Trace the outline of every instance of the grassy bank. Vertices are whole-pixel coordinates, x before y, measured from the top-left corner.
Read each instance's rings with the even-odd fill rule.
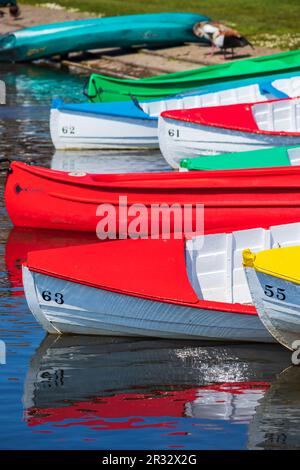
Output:
[[[129,0],[54,0],[55,3],[70,9],[76,9],[101,14],[107,16],[168,11],[175,11],[198,12],[205,14],[216,20],[221,21],[238,29],[256,44],[287,49],[300,48],[300,35],[299,28],[300,0],[226,0],[184,0],[149,0],[145,1]],[[33,4],[49,4],[52,0],[24,0],[24,3]]]

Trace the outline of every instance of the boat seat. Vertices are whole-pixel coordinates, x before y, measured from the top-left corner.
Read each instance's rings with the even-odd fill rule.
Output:
[[[188,275],[191,283],[200,300],[201,299],[215,301],[234,303],[251,303],[251,298],[244,270],[242,266],[243,252],[244,248],[249,248],[255,252],[265,250],[273,247],[297,245],[300,244],[300,223],[271,226],[269,230],[260,228],[238,231],[230,233],[214,234],[196,237],[186,242],[186,259]]]
[[[257,84],[252,84],[244,86],[237,86],[234,84],[227,84],[228,88],[223,90],[209,92],[209,88],[204,88],[181,95],[177,95],[164,100],[142,103],[141,106],[146,114],[157,117],[164,111],[179,109],[189,109],[191,108],[217,106],[240,103],[246,103],[262,101],[267,101],[268,99],[294,97],[300,95],[300,77],[296,76],[272,81],[271,78]]]
[[[275,80],[273,82],[273,86],[277,89],[283,92],[288,96],[291,97],[295,97],[300,96],[300,76],[296,76],[294,77],[286,78]]]
[[[252,107],[252,113],[257,125],[260,130],[278,132],[291,132],[293,133],[300,132],[300,98],[291,100],[289,99],[256,104]]]
[[[150,102],[145,102],[141,104],[142,109],[149,115],[158,117],[162,112],[170,110],[195,108],[216,106],[240,103],[243,102],[251,102],[264,101],[268,100],[268,97],[264,91],[263,92],[258,84],[253,84],[248,86],[232,88],[209,93],[200,90],[196,93],[191,95],[177,95],[176,97],[158,101]],[[274,93],[271,97],[276,97]]]

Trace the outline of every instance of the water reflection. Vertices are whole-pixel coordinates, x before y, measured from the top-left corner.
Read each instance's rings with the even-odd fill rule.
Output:
[[[275,345],[216,345],[171,341],[98,338],[80,336],[52,337],[47,335],[32,358],[25,382],[23,401],[26,411],[25,416],[28,426],[35,429],[50,428],[53,433],[64,427],[84,426],[94,433],[103,430],[109,430],[155,427],[172,430],[167,439],[170,446],[174,443],[173,434],[188,432],[186,442],[198,440],[200,449],[203,432],[212,433],[218,430],[225,442],[220,447],[227,448],[234,444],[226,439],[227,422],[241,425],[240,432],[246,435],[247,427],[255,415],[257,407],[272,385],[275,376],[288,365],[289,357],[283,349]]]
[[[77,171],[91,173],[117,173],[167,171],[171,170],[159,151],[140,150],[130,151],[120,150],[84,151],[59,151],[57,150],[52,157],[51,168],[68,172]]]
[[[295,366],[291,366],[280,374],[278,378],[272,381],[268,390],[260,401],[255,414],[249,428],[249,448],[254,449],[264,449],[268,450],[273,449],[281,450],[288,449],[300,449],[299,421],[300,421],[300,368]]]
[[[49,106],[54,96],[59,96],[64,98],[64,100],[73,102],[86,101],[86,98],[83,93],[83,89],[86,77],[82,75],[78,75],[70,74],[65,70],[57,68],[52,68],[46,65],[34,65],[16,64],[12,65],[3,63],[1,66],[1,80],[5,81],[7,89],[7,105],[15,104],[24,106],[25,105],[40,104]]]

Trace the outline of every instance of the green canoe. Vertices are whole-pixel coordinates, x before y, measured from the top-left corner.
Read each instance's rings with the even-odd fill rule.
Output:
[[[228,170],[235,169],[258,168],[262,168],[288,166],[300,165],[300,146],[292,146],[290,147],[279,147],[236,153],[205,156],[200,156],[196,158],[188,159],[183,159],[180,164],[181,168],[189,171],[200,170]]]
[[[93,73],[90,77],[87,92],[89,99],[93,102],[101,102],[124,101],[130,100],[134,95],[139,101],[148,100],[163,99],[169,95],[176,94],[210,84],[215,84],[226,81],[250,78],[277,73],[300,70],[300,50],[285,52],[254,58],[235,61],[217,65],[213,65],[192,70],[184,71],[162,75],[149,78],[137,79],[120,79]]]

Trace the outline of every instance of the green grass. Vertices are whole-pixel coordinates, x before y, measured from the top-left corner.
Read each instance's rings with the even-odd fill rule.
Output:
[[[300,0],[184,0],[146,0],[142,1],[130,0],[24,0],[24,3],[34,4],[55,3],[68,8],[75,8],[81,11],[91,12],[107,16],[168,11],[179,11],[203,13],[218,21],[223,22],[238,29],[246,36],[255,43],[272,47],[280,47],[286,49],[300,48],[300,33],[299,29],[300,7]]]

